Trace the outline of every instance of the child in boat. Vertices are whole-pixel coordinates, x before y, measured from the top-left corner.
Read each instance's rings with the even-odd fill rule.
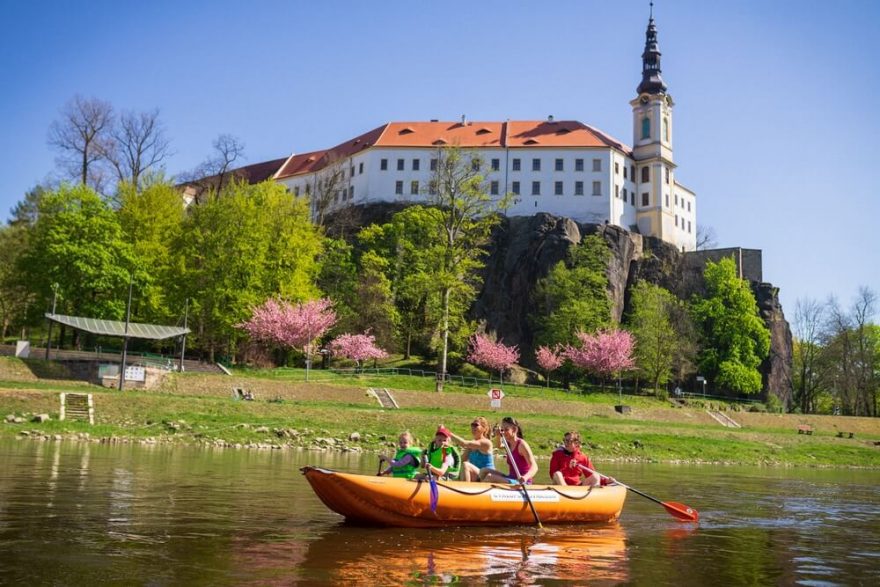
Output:
[[[596,486],[600,485],[600,476],[585,470],[582,466],[593,470],[593,466],[588,456],[580,451],[581,442],[579,433],[575,431],[569,431],[564,434],[563,445],[553,452],[550,464],[550,476],[554,485],[575,485]]]
[[[434,478],[453,480],[458,479],[461,465],[461,455],[458,449],[451,444],[451,432],[441,424],[437,430],[433,440],[425,451],[423,457],[426,473],[417,475],[416,478],[425,479],[429,472]]]
[[[412,446],[414,442],[412,434],[408,431],[404,431],[399,437],[398,444],[399,448],[393,458],[387,456],[383,454],[379,456],[380,463],[387,462],[389,466],[384,470],[380,471],[378,475],[386,475],[390,473],[394,477],[398,477],[410,479],[414,477],[420,467],[422,455],[421,449]]]
[[[458,446],[464,449],[462,457],[463,465],[461,471],[461,481],[479,481],[479,471],[485,468],[490,469],[494,468],[492,440],[490,438],[490,426],[485,417],[476,417],[470,425],[473,439],[469,441],[455,434],[450,432],[452,441]]]
[[[499,483],[520,484],[531,483],[538,470],[537,464],[529,445],[525,440],[521,425],[512,417],[504,417],[500,426],[496,426],[493,431],[495,438],[496,446],[506,452],[505,443],[513,457],[512,463],[510,456],[505,455],[508,462],[509,472],[505,474],[495,469],[489,468],[481,470],[480,477],[482,481]]]

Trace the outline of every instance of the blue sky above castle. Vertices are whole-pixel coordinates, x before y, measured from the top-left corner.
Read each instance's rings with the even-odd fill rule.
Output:
[[[469,118],[473,120],[540,119],[549,116],[583,121],[632,144],[630,101],[641,78],[641,57],[648,14],[648,2],[451,2],[429,4],[406,2],[156,2],[136,4],[104,1],[9,3],[5,8],[7,31],[0,40],[0,69],[6,76],[0,107],[4,130],[0,138],[0,211],[4,214],[29,189],[54,169],[54,154],[46,144],[47,128],[65,102],[76,93],[111,101],[117,109],[160,109],[175,153],[166,166],[171,174],[190,169],[209,154],[211,142],[221,132],[241,137],[250,163],[330,146],[388,121]],[[870,100],[880,91],[880,70],[872,60],[880,6],[874,2],[817,3],[748,1],[722,4],[680,0],[655,4],[664,79],[675,102],[677,180],[699,195],[699,221],[716,229],[719,245],[764,249],[764,277],[778,286],[789,318],[799,297],[823,298],[834,292],[846,304],[861,283],[880,292],[880,263],[873,259],[880,202],[870,189],[880,117]]]

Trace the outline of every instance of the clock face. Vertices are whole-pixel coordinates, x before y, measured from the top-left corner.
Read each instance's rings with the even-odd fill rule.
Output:
[[[648,101],[648,97],[643,95],[640,99],[643,104],[646,104]]]

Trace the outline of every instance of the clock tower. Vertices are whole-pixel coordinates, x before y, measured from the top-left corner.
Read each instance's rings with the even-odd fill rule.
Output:
[[[641,82],[637,88],[637,97],[630,102],[633,114],[633,158],[636,164],[636,173],[633,179],[636,185],[637,224],[641,233],[661,237],[674,243],[676,239],[669,239],[679,226],[672,204],[674,189],[674,165],[672,142],[673,133],[672,114],[674,103],[661,76],[661,54],[658,43],[657,32],[652,12],[647,26],[645,47],[642,56],[643,65]]]

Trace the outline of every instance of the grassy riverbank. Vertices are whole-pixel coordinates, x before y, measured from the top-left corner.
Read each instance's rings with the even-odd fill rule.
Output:
[[[566,429],[579,429],[588,442],[587,452],[598,462],[620,460],[663,462],[817,466],[880,467],[880,419],[767,414],[739,411],[714,401],[710,407],[697,400],[682,408],[648,397],[624,397],[632,412],[623,416],[613,410],[619,399],[613,394],[594,393],[583,395],[543,389],[508,389],[500,415],[490,411],[484,389],[451,387],[442,394],[433,393],[431,380],[399,376],[377,380],[312,372],[317,381],[305,383],[299,370],[281,370],[269,373],[237,372],[232,375],[170,374],[157,390],[119,392],[65,378],[64,370],[0,356],[0,419],[10,414],[26,421],[19,423],[0,422],[0,438],[81,439],[109,442],[165,442],[258,448],[373,451],[389,450],[399,430],[409,429],[425,443],[440,422],[465,436],[473,415],[484,415],[492,421],[510,413],[520,420],[537,455],[548,456]],[[92,392],[96,408],[96,425],[58,420],[60,391]],[[384,411],[365,390],[372,386],[389,387],[402,409]],[[725,410],[743,428],[724,428],[707,413],[706,407]],[[253,401],[232,400],[232,387],[249,388],[257,398]],[[34,414],[49,414],[52,420],[41,423],[29,421]],[[813,435],[797,434],[798,424],[811,424]]]

